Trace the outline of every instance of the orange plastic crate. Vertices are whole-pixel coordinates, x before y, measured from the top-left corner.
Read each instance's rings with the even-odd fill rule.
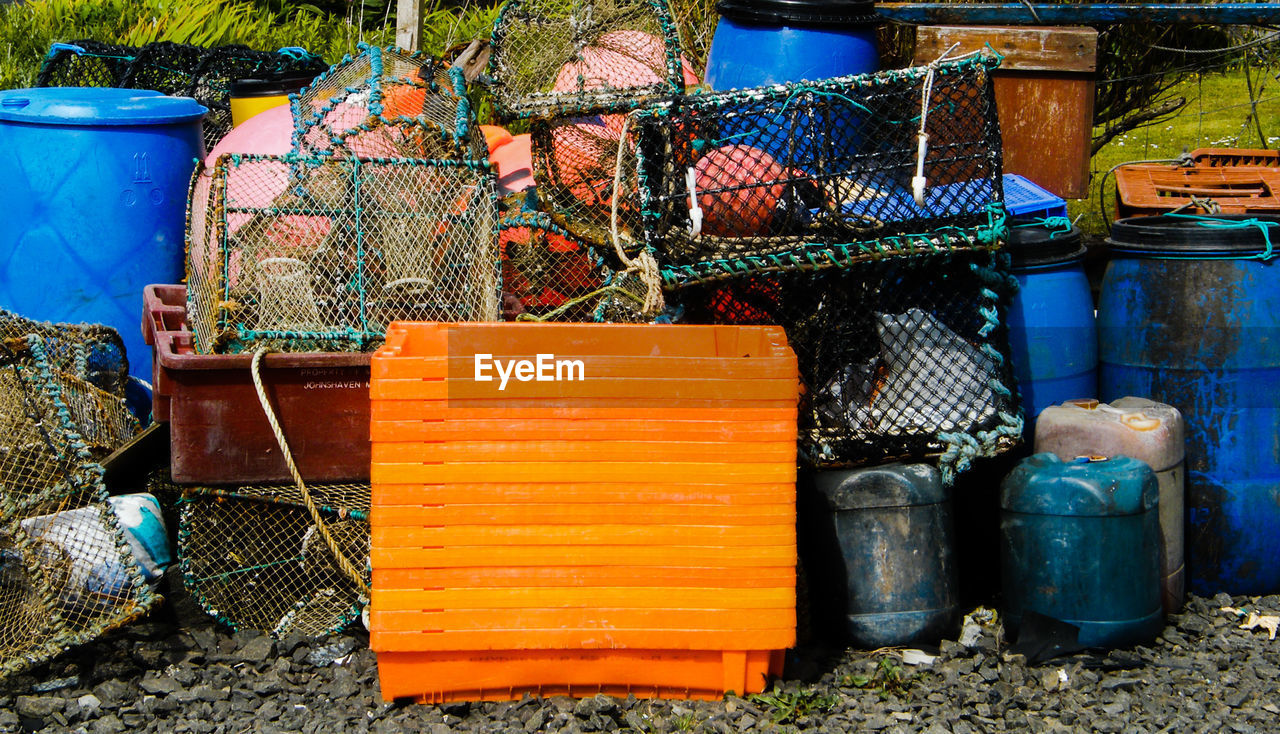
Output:
[[[1205,213],[1205,208],[1193,205],[1193,199],[1210,199],[1217,203],[1223,213],[1255,213],[1280,212],[1280,169],[1257,167],[1198,167],[1185,168],[1145,164],[1135,164],[1117,168],[1117,218],[1158,215],[1178,209],[1187,213]]]
[[[1190,155],[1194,164],[1199,167],[1255,167],[1280,168],[1280,151],[1263,149],[1209,148],[1200,148],[1191,151]]]
[[[767,677],[781,673],[781,651],[795,643],[795,451],[798,381],[794,356],[775,327],[686,327],[492,324],[481,325],[393,324],[371,368],[373,466],[371,646],[378,652],[383,697],[434,701],[517,698],[526,692],[701,697],[762,691]],[[473,370],[476,352],[512,361],[546,354],[582,360],[586,379],[560,382],[479,383]]]

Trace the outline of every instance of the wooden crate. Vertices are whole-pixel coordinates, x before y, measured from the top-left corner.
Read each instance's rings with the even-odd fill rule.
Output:
[[[1003,144],[1004,172],[1019,174],[1064,199],[1088,196],[1096,63],[1097,32],[1089,28],[1061,27],[985,27],[923,26],[918,28],[914,63],[922,65],[931,62],[957,43],[953,55],[990,47],[1006,57],[993,76]]]

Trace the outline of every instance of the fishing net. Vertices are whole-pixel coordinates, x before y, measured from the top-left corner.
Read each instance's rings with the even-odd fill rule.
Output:
[[[753,271],[811,269],[894,255],[983,248],[992,244],[1003,220],[1000,136],[990,74],[998,59],[979,56],[927,67],[882,72],[878,74],[681,97],[634,114],[636,184],[623,183],[619,215],[623,228],[656,252],[676,282],[690,282]],[[548,169],[550,181],[539,180],[557,202],[560,190],[575,196],[574,179]],[[577,178],[593,181],[607,172],[611,185],[616,163],[605,162]],[[928,137],[921,161],[920,131]]]
[[[348,560],[364,572],[364,585],[368,583],[370,485],[365,484],[315,485],[308,488],[322,518],[323,530],[314,521],[295,486],[249,486],[233,490],[187,489],[180,507],[179,554],[185,587],[209,614],[235,629],[258,629],[280,638],[292,634],[316,636],[342,630],[360,615],[363,603],[359,586],[341,570],[322,534],[327,532]]]
[[[487,146],[468,102],[462,69],[448,67],[438,60],[425,55],[362,45],[360,55],[347,59],[328,70],[291,102],[295,128],[295,151],[308,155],[356,156],[374,158],[397,157],[479,162],[488,159]]]
[[[103,484],[103,469],[98,462],[133,436],[138,426],[121,400],[75,377],[57,372],[39,335],[31,335],[21,356],[9,350],[0,369],[0,678],[52,658],[70,646],[86,642],[143,614],[156,600],[120,526]]]
[[[772,272],[687,286],[670,296],[684,308],[684,323],[780,324],[797,355],[804,389],[799,414],[801,452],[816,466],[842,466],[937,458],[949,479],[976,457],[995,455],[1017,444],[1023,423],[1009,365],[1007,335],[1000,316],[1014,286],[1004,254],[980,251],[893,258],[812,272]]]
[[[686,84],[697,85],[697,78],[681,53],[677,33],[668,5],[662,0],[571,0],[507,0],[495,24],[489,70],[492,79],[495,108],[506,119],[629,111],[644,103],[684,91]]]
[[[501,254],[503,287],[503,315],[506,320],[533,321],[639,323],[653,321],[654,315],[643,314],[647,288],[636,273],[618,269],[590,247],[550,222],[543,213],[523,212],[505,216],[500,223],[499,249]]]
[[[82,379],[102,390],[119,397],[124,397],[128,376],[128,363],[123,342],[116,330],[108,326],[97,324],[75,324],[34,321],[0,309],[0,340],[11,350],[23,351],[27,349],[26,336],[33,334],[42,337],[45,354],[56,371]]]
[[[61,86],[112,87],[153,90],[172,95],[193,97],[210,111],[202,122],[206,149],[211,149],[232,127],[229,96],[229,83],[241,79],[259,79],[310,73],[319,74],[328,67],[324,60],[297,47],[283,48],[276,52],[258,51],[234,44],[209,48],[166,42],[157,42],[138,47],[108,44],[89,40],[53,44],[40,69],[36,83],[38,87]]]
[[[241,352],[262,344],[281,351],[361,351],[378,346],[391,320],[446,321],[492,321],[499,316],[497,212],[493,178],[486,164],[419,159],[318,156],[245,156],[230,154],[196,171],[189,208],[188,272],[188,315],[201,353]]]

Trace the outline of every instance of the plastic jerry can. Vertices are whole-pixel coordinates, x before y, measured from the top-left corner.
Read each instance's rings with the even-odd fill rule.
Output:
[[[1075,400],[1045,409],[1038,418],[1035,448],[1036,452],[1051,452],[1066,462],[1078,456],[1132,457],[1145,463],[1155,471],[1159,486],[1159,511],[1161,531],[1161,568],[1163,609],[1167,613],[1174,613],[1182,607],[1185,586],[1184,521],[1185,463],[1185,426],[1180,412],[1172,406],[1142,398],[1126,397],[1108,404],[1092,400]]]
[[[1087,647],[1125,646],[1152,640],[1163,627],[1159,560],[1160,532],[1158,510],[1159,490],[1155,474],[1147,464],[1129,457],[1064,462],[1052,453],[1040,453],[1023,460],[1001,484],[1001,560],[1006,619],[1016,628],[1026,612],[1034,611],[1079,627],[1078,643]]]
[[[891,464],[874,468],[817,472],[814,477],[824,534],[834,534],[840,557],[822,559],[821,566],[828,569],[813,586],[826,582],[827,588],[810,588],[815,596],[842,592],[845,631],[855,644],[870,648],[898,645],[920,640],[935,641],[945,632],[955,616],[957,601],[951,498],[936,467],[924,464]]]

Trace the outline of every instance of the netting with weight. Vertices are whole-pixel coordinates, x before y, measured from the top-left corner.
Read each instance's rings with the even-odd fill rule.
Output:
[[[76,377],[58,372],[39,335],[32,335],[20,351],[7,348],[0,371],[0,678],[57,655],[69,646],[85,642],[144,613],[156,600],[126,539],[103,483],[103,468],[97,463],[129,440],[139,428],[121,400]]]
[[[1000,310],[1014,287],[1001,254],[980,251],[893,258],[814,272],[777,272],[687,286],[669,296],[684,309],[683,323],[778,324],[784,327],[798,358],[804,389],[800,411],[801,453],[816,466],[875,464],[890,460],[938,457],[947,474],[963,470],[973,458],[994,455],[1017,444],[1023,423],[1008,361],[1008,345]]]
[[[657,253],[673,282],[689,282],[755,271],[821,268],[885,256],[990,247],[1003,220],[1000,137],[990,73],[998,60],[984,55],[937,65],[822,81],[686,96],[633,114],[636,182],[619,191],[626,224],[635,237]],[[927,135],[927,150],[920,165],[920,130]],[[924,177],[918,192],[912,189],[918,170]]]
[[[647,288],[637,273],[619,269],[591,247],[549,221],[545,214],[532,212],[505,215],[501,222],[499,245],[502,261],[503,295],[503,315],[506,320],[535,321],[635,323],[651,322],[655,315],[643,313]]]
[[[495,25],[489,71],[494,80],[493,93],[497,111],[503,118],[545,117],[627,111],[645,103],[682,92],[687,84],[698,83],[681,53],[677,32],[665,0],[507,0]]]
[[[497,320],[499,309],[496,204],[491,173],[484,164],[420,159],[370,159],[354,157],[248,156],[228,155],[197,171],[189,210],[188,275],[188,314],[201,352],[239,352],[263,345],[283,351],[359,351],[377,347],[392,320],[461,321]]]
[[[192,97],[210,110],[202,123],[206,148],[212,148],[232,127],[229,96],[230,83],[235,80],[271,78],[283,75],[318,74],[328,68],[323,59],[300,48],[285,48],[274,52],[253,50],[244,46],[230,45],[207,48],[170,42],[157,42],[138,47],[109,44],[91,40],[54,44],[44,60],[36,81],[36,86],[84,86],[155,90],[165,94]]]
[[[350,562],[367,574],[369,546],[369,484],[315,485],[308,489],[320,512],[324,529],[317,526],[295,486],[254,486],[228,490],[188,488],[182,500],[179,533],[179,554],[184,583],[196,602],[211,615],[235,629],[258,629],[280,638],[293,634],[316,636],[343,629],[361,615],[361,589],[339,567],[322,533],[327,533]]]

